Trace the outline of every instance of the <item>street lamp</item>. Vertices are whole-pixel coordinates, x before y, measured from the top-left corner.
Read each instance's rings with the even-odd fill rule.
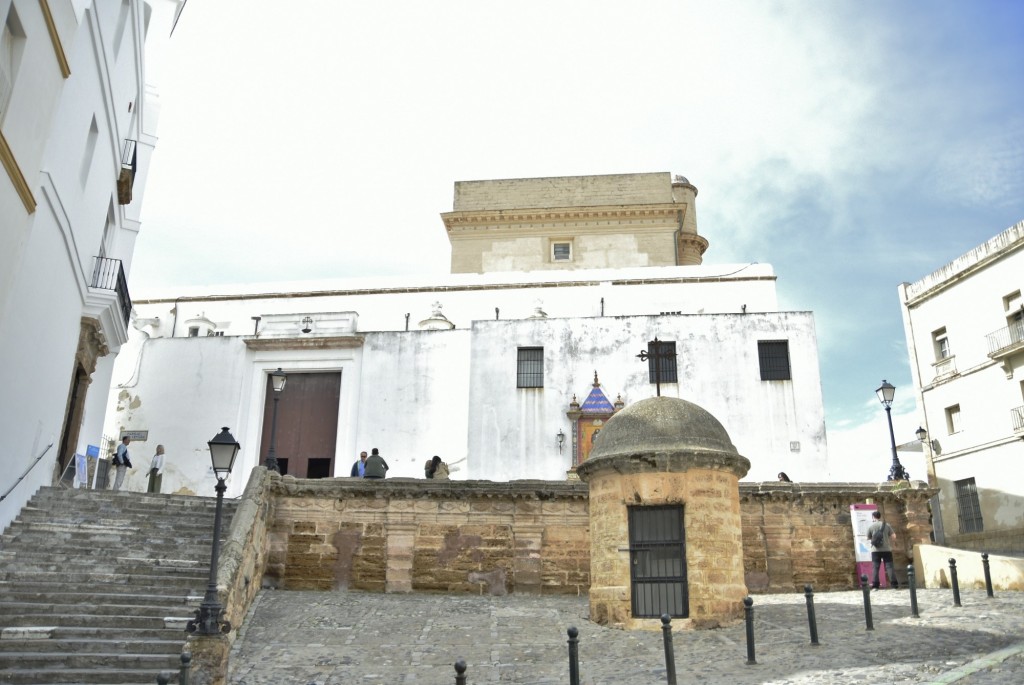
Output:
[[[561,454],[563,445],[565,439],[565,435],[560,428],[556,436],[559,454]]]
[[[278,402],[286,384],[287,374],[279,367],[277,370],[269,374],[272,382],[274,403],[273,407],[270,445],[265,461],[265,465],[268,470],[280,473],[280,470],[276,456],[276,427],[278,406]]]
[[[894,434],[891,416],[891,405],[893,401],[895,392],[895,387],[884,379],[881,386],[876,391],[877,396],[884,407],[887,415],[891,443],[892,457],[892,462],[887,481],[909,480],[908,474],[898,459]]]
[[[213,468],[217,481],[215,488],[217,495],[214,524],[209,581],[205,596],[194,618],[187,623],[187,632],[202,635],[216,635],[229,632],[231,628],[230,622],[222,619],[224,609],[219,600],[217,589],[217,579],[223,496],[226,490],[225,479],[231,472],[235,458],[240,448],[239,444],[230,433],[228,427],[223,427],[221,432],[208,442]]]

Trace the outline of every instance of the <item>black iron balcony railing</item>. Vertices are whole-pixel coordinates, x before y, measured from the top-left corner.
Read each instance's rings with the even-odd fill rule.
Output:
[[[1008,350],[1024,343],[1024,321],[1017,320],[1012,322],[1009,326],[1005,327],[987,335],[988,349],[988,353],[990,357],[996,357],[1001,355]]]
[[[1011,409],[1011,418],[1013,426],[1013,431],[1016,433],[1024,433],[1024,406]]]
[[[132,303],[129,295],[126,278],[121,260],[102,257],[96,257],[91,287],[106,290],[111,290],[116,292],[124,323],[127,327],[132,309]]]

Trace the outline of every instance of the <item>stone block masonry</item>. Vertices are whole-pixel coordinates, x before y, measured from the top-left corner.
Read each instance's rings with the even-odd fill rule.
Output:
[[[269,548],[264,582],[285,589],[350,589],[375,592],[424,592],[490,594],[583,594],[589,591],[591,574],[588,486],[583,482],[523,481],[500,483],[485,481],[431,481],[400,478],[374,482],[348,478],[309,480],[273,477],[270,485],[273,502],[268,523]],[[878,504],[898,535],[894,561],[900,575],[911,561],[914,545],[929,542],[927,498],[934,493],[923,484],[814,483],[740,483],[740,500],[744,579],[749,592],[800,592],[808,582],[818,591],[854,589],[855,583],[853,535],[848,505],[871,499]],[[693,569],[690,577],[713,576],[714,569]]]

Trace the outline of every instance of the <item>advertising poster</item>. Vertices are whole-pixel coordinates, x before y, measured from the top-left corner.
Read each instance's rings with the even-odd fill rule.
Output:
[[[870,582],[872,574],[871,547],[867,535],[867,531],[872,522],[872,513],[877,509],[877,505],[866,503],[850,504],[851,522],[853,530],[855,553],[856,586],[860,588],[860,577],[865,574]],[[886,581],[884,573],[880,573],[883,586]]]
[[[75,487],[84,487],[88,485],[88,475],[87,456],[76,452],[75,457],[76,466],[75,479]]]

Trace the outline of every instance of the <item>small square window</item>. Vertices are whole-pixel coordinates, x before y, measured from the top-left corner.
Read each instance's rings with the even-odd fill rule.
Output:
[[[983,532],[983,522],[975,479],[974,477],[954,482],[958,512],[959,532],[964,533]]]
[[[542,388],[544,379],[543,356],[543,347],[522,347],[518,349],[517,370],[517,388]]]
[[[758,349],[761,381],[791,380],[791,372],[788,341],[758,341]]]
[[[952,435],[961,431],[961,426],[960,407],[958,404],[946,408],[945,412],[948,434]]]
[[[572,246],[571,242],[566,241],[562,242],[551,242],[552,256],[552,261],[571,261],[572,255]]]
[[[650,341],[647,348],[649,371],[649,382],[678,383],[676,345],[675,341]],[[657,374],[660,370],[660,380]]]
[[[195,326],[196,327],[189,327],[188,332],[188,337],[198,337],[199,335],[199,327]]]

